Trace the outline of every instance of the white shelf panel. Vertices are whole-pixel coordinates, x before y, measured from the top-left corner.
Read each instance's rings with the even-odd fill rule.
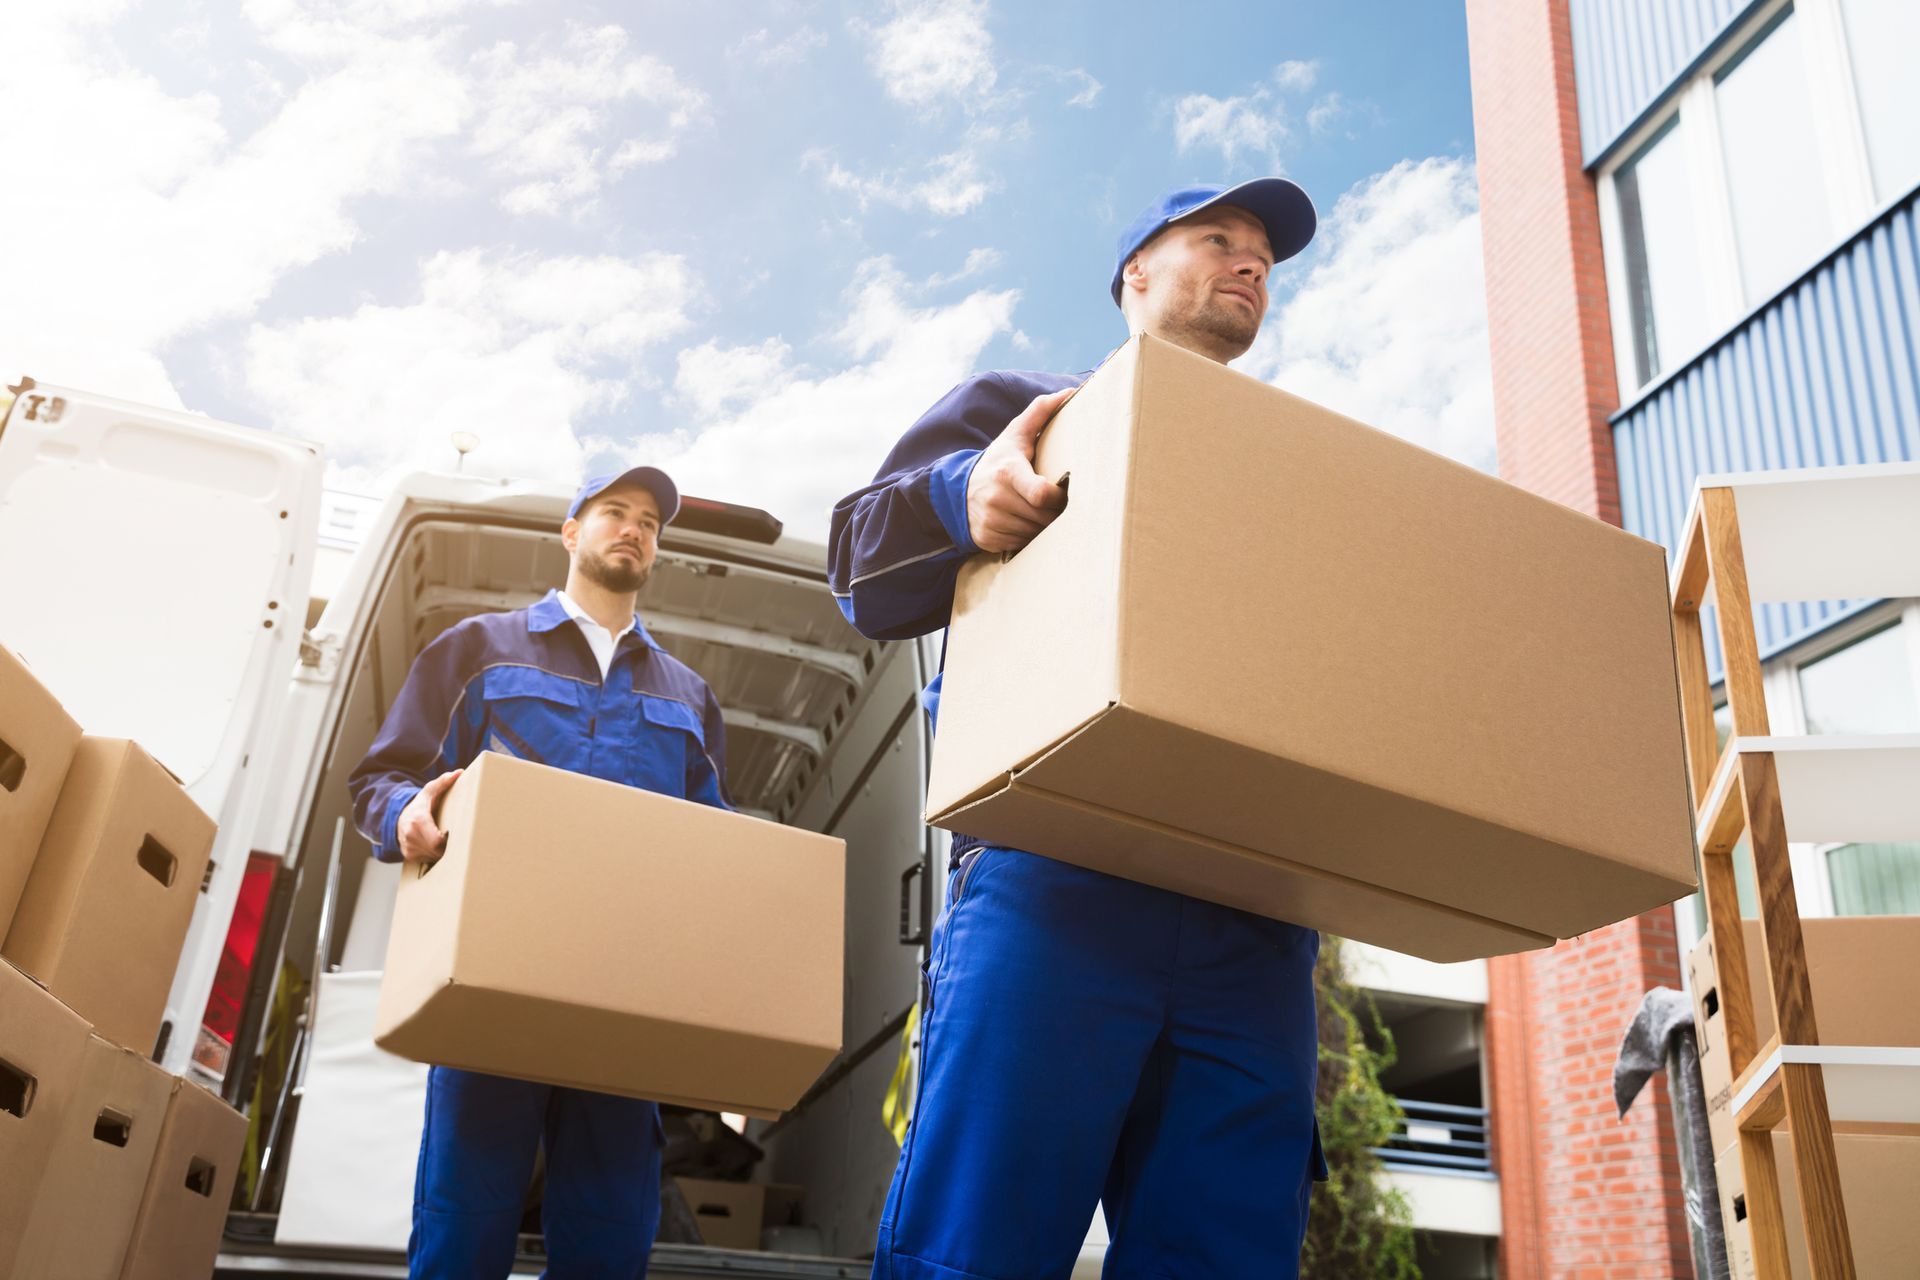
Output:
[[[1732,1111],[1737,1115],[1784,1063],[1816,1063],[1822,1066],[1831,1122],[1920,1124],[1920,1048],[1879,1046],[1780,1045],[1731,1101]]]
[[[1788,840],[1805,843],[1904,842],[1920,841],[1920,734],[1894,735],[1834,735],[1787,737],[1744,737],[1734,740],[1738,753],[1771,752],[1775,757]],[[1714,813],[1726,788],[1735,784],[1735,772],[1730,770],[1715,778],[1715,787],[1700,811]]]
[[[1697,479],[1692,502],[1697,506],[1702,488],[1727,487],[1734,490],[1749,588],[1754,603],[1920,596],[1920,461],[1836,467],[1706,475]]]

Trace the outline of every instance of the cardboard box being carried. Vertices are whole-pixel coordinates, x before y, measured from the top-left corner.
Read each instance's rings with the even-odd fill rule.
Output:
[[[844,844],[836,839],[488,752],[469,767],[443,803],[446,854],[428,869],[409,864],[398,894],[376,1026],[376,1043],[404,1057],[536,1081],[762,1116],[791,1107],[841,1048],[843,1016]]]
[[[76,1092],[89,1038],[88,1023],[15,967],[0,961],[0,1276],[26,1275],[15,1267],[38,1191]]]
[[[165,1117],[127,1249],[121,1280],[175,1280],[212,1275],[247,1133],[247,1119],[210,1092],[183,1079],[171,1078]]]
[[[164,767],[131,741],[88,736],[79,745],[3,948],[4,954],[90,1020],[104,1037],[143,1052],[153,1047],[216,831],[215,824]]]
[[[1915,1189],[1920,1189],[1920,1135],[1836,1132],[1834,1143],[1856,1274],[1863,1280],[1914,1276],[1920,1269],[1920,1215],[1914,1212]],[[1745,1180],[1738,1144],[1723,1150],[1715,1163],[1730,1270],[1734,1280],[1757,1280]],[[1812,1275],[1788,1133],[1776,1132],[1772,1136],[1792,1278],[1804,1280]]]
[[[1036,468],[1070,481],[1068,509],[1015,556],[972,556],[958,577],[928,802],[930,823],[1441,962],[1540,947],[1669,902],[1694,888],[1694,844],[1672,643],[1665,554],[1662,548],[1150,337],[1135,337],[1090,379],[1041,436]]]
[[[1874,977],[1920,972],[1920,916],[1802,918],[1803,947],[1821,1042],[1832,1045],[1920,1046],[1920,1002]],[[1724,1151],[1736,1134],[1730,1106],[1733,1080],[1726,1043],[1725,1015],[1710,935],[1691,949],[1688,959],[1700,1061],[1714,1151]],[[1757,1049],[1773,1037],[1775,1024],[1757,919],[1744,923],[1749,981],[1754,1003]]]
[[[17,1274],[76,1280],[115,1280],[119,1277],[160,1135],[175,1078],[144,1057],[93,1034],[88,1040],[76,1083],[36,1197],[17,1263]]]
[[[0,645],[0,938],[4,938],[31,870],[70,761],[81,739],[80,727],[12,652]]]

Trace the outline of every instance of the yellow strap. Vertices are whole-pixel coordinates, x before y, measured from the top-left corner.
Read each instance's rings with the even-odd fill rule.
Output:
[[[902,1034],[900,1053],[883,1103],[882,1114],[883,1121],[898,1145],[903,1145],[909,1122],[910,1114],[907,1085],[912,1069],[912,1045],[919,1024],[920,1008],[917,1001],[910,1011]]]

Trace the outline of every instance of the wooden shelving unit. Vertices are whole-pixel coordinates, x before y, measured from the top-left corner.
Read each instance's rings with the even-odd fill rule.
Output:
[[[1811,1270],[1816,1280],[1851,1280],[1856,1274],[1832,1137],[1833,1121],[1920,1122],[1920,1050],[1822,1045],[1810,988],[1788,842],[1920,840],[1920,736],[1789,738],[1770,734],[1753,609],[1759,603],[1920,595],[1920,464],[1905,463],[1701,477],[1696,486],[1673,578],[1673,620],[1702,864],[1702,888],[1719,971],[1754,1260],[1760,1280],[1789,1280],[1788,1246],[1771,1130],[1788,1129]],[[1765,973],[1748,973],[1732,855],[1743,833],[1748,836],[1759,902]],[[1723,751],[1718,745],[1701,610],[1714,605],[1733,735]],[[1755,1043],[1755,982],[1772,1005],[1777,1034],[1764,1045]]]

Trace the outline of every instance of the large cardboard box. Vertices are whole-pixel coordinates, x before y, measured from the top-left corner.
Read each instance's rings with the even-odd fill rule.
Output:
[[[1914,1211],[1916,1192],[1920,1190],[1920,1135],[1837,1132],[1834,1141],[1857,1277],[1866,1280],[1920,1275],[1920,1214]],[[1743,1169],[1737,1143],[1722,1151],[1715,1163],[1730,1270],[1734,1280],[1757,1280]],[[1771,1134],[1780,1184],[1792,1278],[1804,1280],[1812,1276],[1788,1133]]]
[[[81,739],[81,728],[11,651],[0,645],[0,938],[4,937],[28,877],[73,754]]]
[[[1829,1045],[1920,1046],[1920,1004],[1887,977],[1920,972],[1920,915],[1801,919],[1803,942],[1820,1041]],[[1735,1132],[1730,1106],[1733,1080],[1726,1045],[1725,1021],[1711,936],[1694,946],[1688,960],[1700,1060],[1714,1150],[1722,1152],[1733,1140]],[[1775,1025],[1758,920],[1744,923],[1749,980],[1755,1006],[1756,1046],[1764,1045],[1774,1034]]]
[[[35,1199],[76,1089],[89,1039],[88,1023],[12,965],[0,961],[0,1276],[24,1275],[15,1266]]]
[[[247,1133],[247,1119],[204,1088],[182,1079],[173,1078],[157,1148],[145,1184],[121,1274],[122,1280],[174,1280],[212,1275]]]
[[[74,1090],[40,1184],[17,1262],[17,1274],[75,1280],[115,1280],[120,1274],[173,1087],[173,1077],[144,1057],[93,1034],[88,1040]]]
[[[1671,633],[1665,553],[1660,547],[1150,337],[1135,337],[1089,380],[1040,437],[1037,469],[1070,480],[1068,509],[1019,554],[971,557],[958,577],[926,816],[936,825],[1443,962],[1540,947],[1671,901],[1694,887],[1694,844]]]
[[[87,736],[79,745],[3,948],[5,957],[37,978],[117,1043],[142,1051],[153,1047],[215,835],[215,824],[164,767],[131,741]]]
[[[844,844],[836,839],[488,752],[470,766],[443,803],[446,854],[429,868],[408,865],[398,893],[377,1022],[376,1043],[402,1057],[592,1090],[764,1116],[792,1106],[841,1048],[843,1015]]]

